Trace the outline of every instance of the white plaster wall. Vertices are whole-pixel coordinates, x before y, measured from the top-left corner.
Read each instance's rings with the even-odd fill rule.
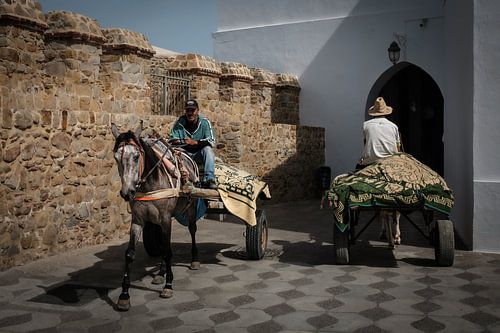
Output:
[[[444,172],[448,185],[453,189],[455,198],[455,205],[452,211],[452,219],[456,230],[468,247],[472,248],[473,205],[474,201],[472,177],[473,173],[472,163],[473,159],[472,151],[473,97],[474,86],[473,77],[473,2],[469,0],[448,1],[445,7],[445,60],[444,119]]]
[[[298,75],[302,87],[300,119],[302,125],[322,126],[326,129],[326,162],[332,168],[334,175],[351,170],[361,151],[360,133],[368,94],[372,85],[389,66],[386,49],[396,34],[405,34],[407,43],[403,49],[402,59],[417,65],[429,73],[441,88],[445,100],[444,121],[444,156],[445,178],[455,194],[455,205],[451,216],[457,233],[470,249],[486,251],[500,251],[500,224],[497,218],[500,214],[500,87],[500,43],[498,37],[500,30],[500,1],[482,0],[425,0],[336,1],[322,0],[219,0],[219,29],[214,35],[214,55],[220,61],[235,61],[277,72],[288,72]],[[420,29],[421,18],[429,18],[426,29]]]
[[[444,75],[441,61],[428,62],[432,59],[442,57],[442,26],[443,2],[439,0],[330,1],[326,0],[295,1],[291,0],[271,0],[239,1],[219,0],[219,11],[220,23],[218,32],[214,33],[214,54],[219,61],[235,61],[277,72],[286,72],[298,75],[301,87],[300,121],[302,125],[320,126],[326,128],[326,162],[332,169],[334,175],[352,170],[362,150],[361,129],[364,118],[366,101],[371,87],[380,75],[391,66],[387,56],[387,48],[394,39],[394,34],[406,34],[409,48],[403,55],[429,73],[439,84]],[[424,33],[416,30],[415,25],[421,18],[431,18],[430,23]]]
[[[500,145],[500,43],[498,37],[500,30],[500,1],[476,0],[474,4],[474,116],[473,126],[474,182],[474,212],[473,245],[474,250],[500,252]]]

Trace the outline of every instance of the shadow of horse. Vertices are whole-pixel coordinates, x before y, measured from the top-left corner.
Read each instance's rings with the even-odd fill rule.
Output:
[[[68,280],[49,286],[37,286],[45,290],[45,293],[32,298],[28,301],[40,303],[76,307],[84,306],[98,299],[102,300],[116,311],[116,305],[109,295],[113,291],[119,289],[124,262],[123,254],[129,243],[125,242],[122,244],[109,246],[104,250],[95,254],[100,260],[90,266],[68,274]],[[142,246],[138,246],[136,254],[138,265],[134,265],[131,271],[131,288],[159,294],[162,291],[148,286],[149,278],[154,276],[159,271],[161,258],[149,257]],[[234,245],[232,244],[209,243],[199,243],[202,264],[221,264],[217,256],[222,250]],[[184,267],[189,271],[191,259],[191,243],[177,243],[173,242],[173,266]]]

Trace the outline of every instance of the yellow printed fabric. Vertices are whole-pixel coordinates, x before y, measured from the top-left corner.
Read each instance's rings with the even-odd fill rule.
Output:
[[[226,209],[231,213],[244,221],[251,226],[256,225],[256,218],[255,213],[257,204],[256,203],[258,196],[262,193],[266,199],[270,199],[271,197],[269,189],[266,183],[245,171],[221,163],[215,162],[215,175],[218,185],[218,191]]]
[[[329,201],[334,210],[335,219],[338,224],[348,223],[348,208],[354,206],[396,208],[400,207],[411,208],[428,208],[448,214],[453,206],[454,200],[452,192],[443,179],[437,173],[408,154],[399,153],[383,159],[352,174],[341,175],[334,179],[329,190],[325,192],[325,199]]]

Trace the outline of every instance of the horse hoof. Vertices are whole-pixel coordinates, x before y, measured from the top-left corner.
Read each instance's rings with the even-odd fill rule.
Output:
[[[165,282],[165,280],[163,276],[159,275],[156,275],[153,277],[152,284],[156,284],[156,285],[160,284],[164,284]]]
[[[162,292],[160,293],[160,297],[163,298],[171,298],[173,295],[173,290],[168,288],[163,288]]]
[[[128,299],[119,299],[116,305],[117,310],[120,311],[128,311],[130,308],[130,300]]]
[[[395,239],[395,241],[394,241],[396,245],[401,245],[401,239]]]
[[[193,270],[198,270],[200,267],[200,262],[198,261],[195,261],[191,262],[191,264],[190,269]]]
[[[389,244],[388,247],[388,249],[393,250],[394,250],[395,247],[394,244]]]

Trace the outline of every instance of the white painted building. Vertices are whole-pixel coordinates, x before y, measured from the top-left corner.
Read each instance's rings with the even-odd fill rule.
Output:
[[[297,74],[301,87],[300,124],[326,128],[326,161],[336,175],[353,169],[362,149],[361,128],[367,109],[379,94],[395,109],[394,120],[400,127],[407,151],[443,174],[456,196],[452,217],[456,231],[467,246],[478,251],[500,251],[500,181],[500,40],[500,1],[489,0],[219,0],[219,26],[214,35],[214,55],[220,61],[234,61],[279,72]],[[394,66],[389,62],[387,50],[392,41],[397,41],[402,51],[399,63]]]

